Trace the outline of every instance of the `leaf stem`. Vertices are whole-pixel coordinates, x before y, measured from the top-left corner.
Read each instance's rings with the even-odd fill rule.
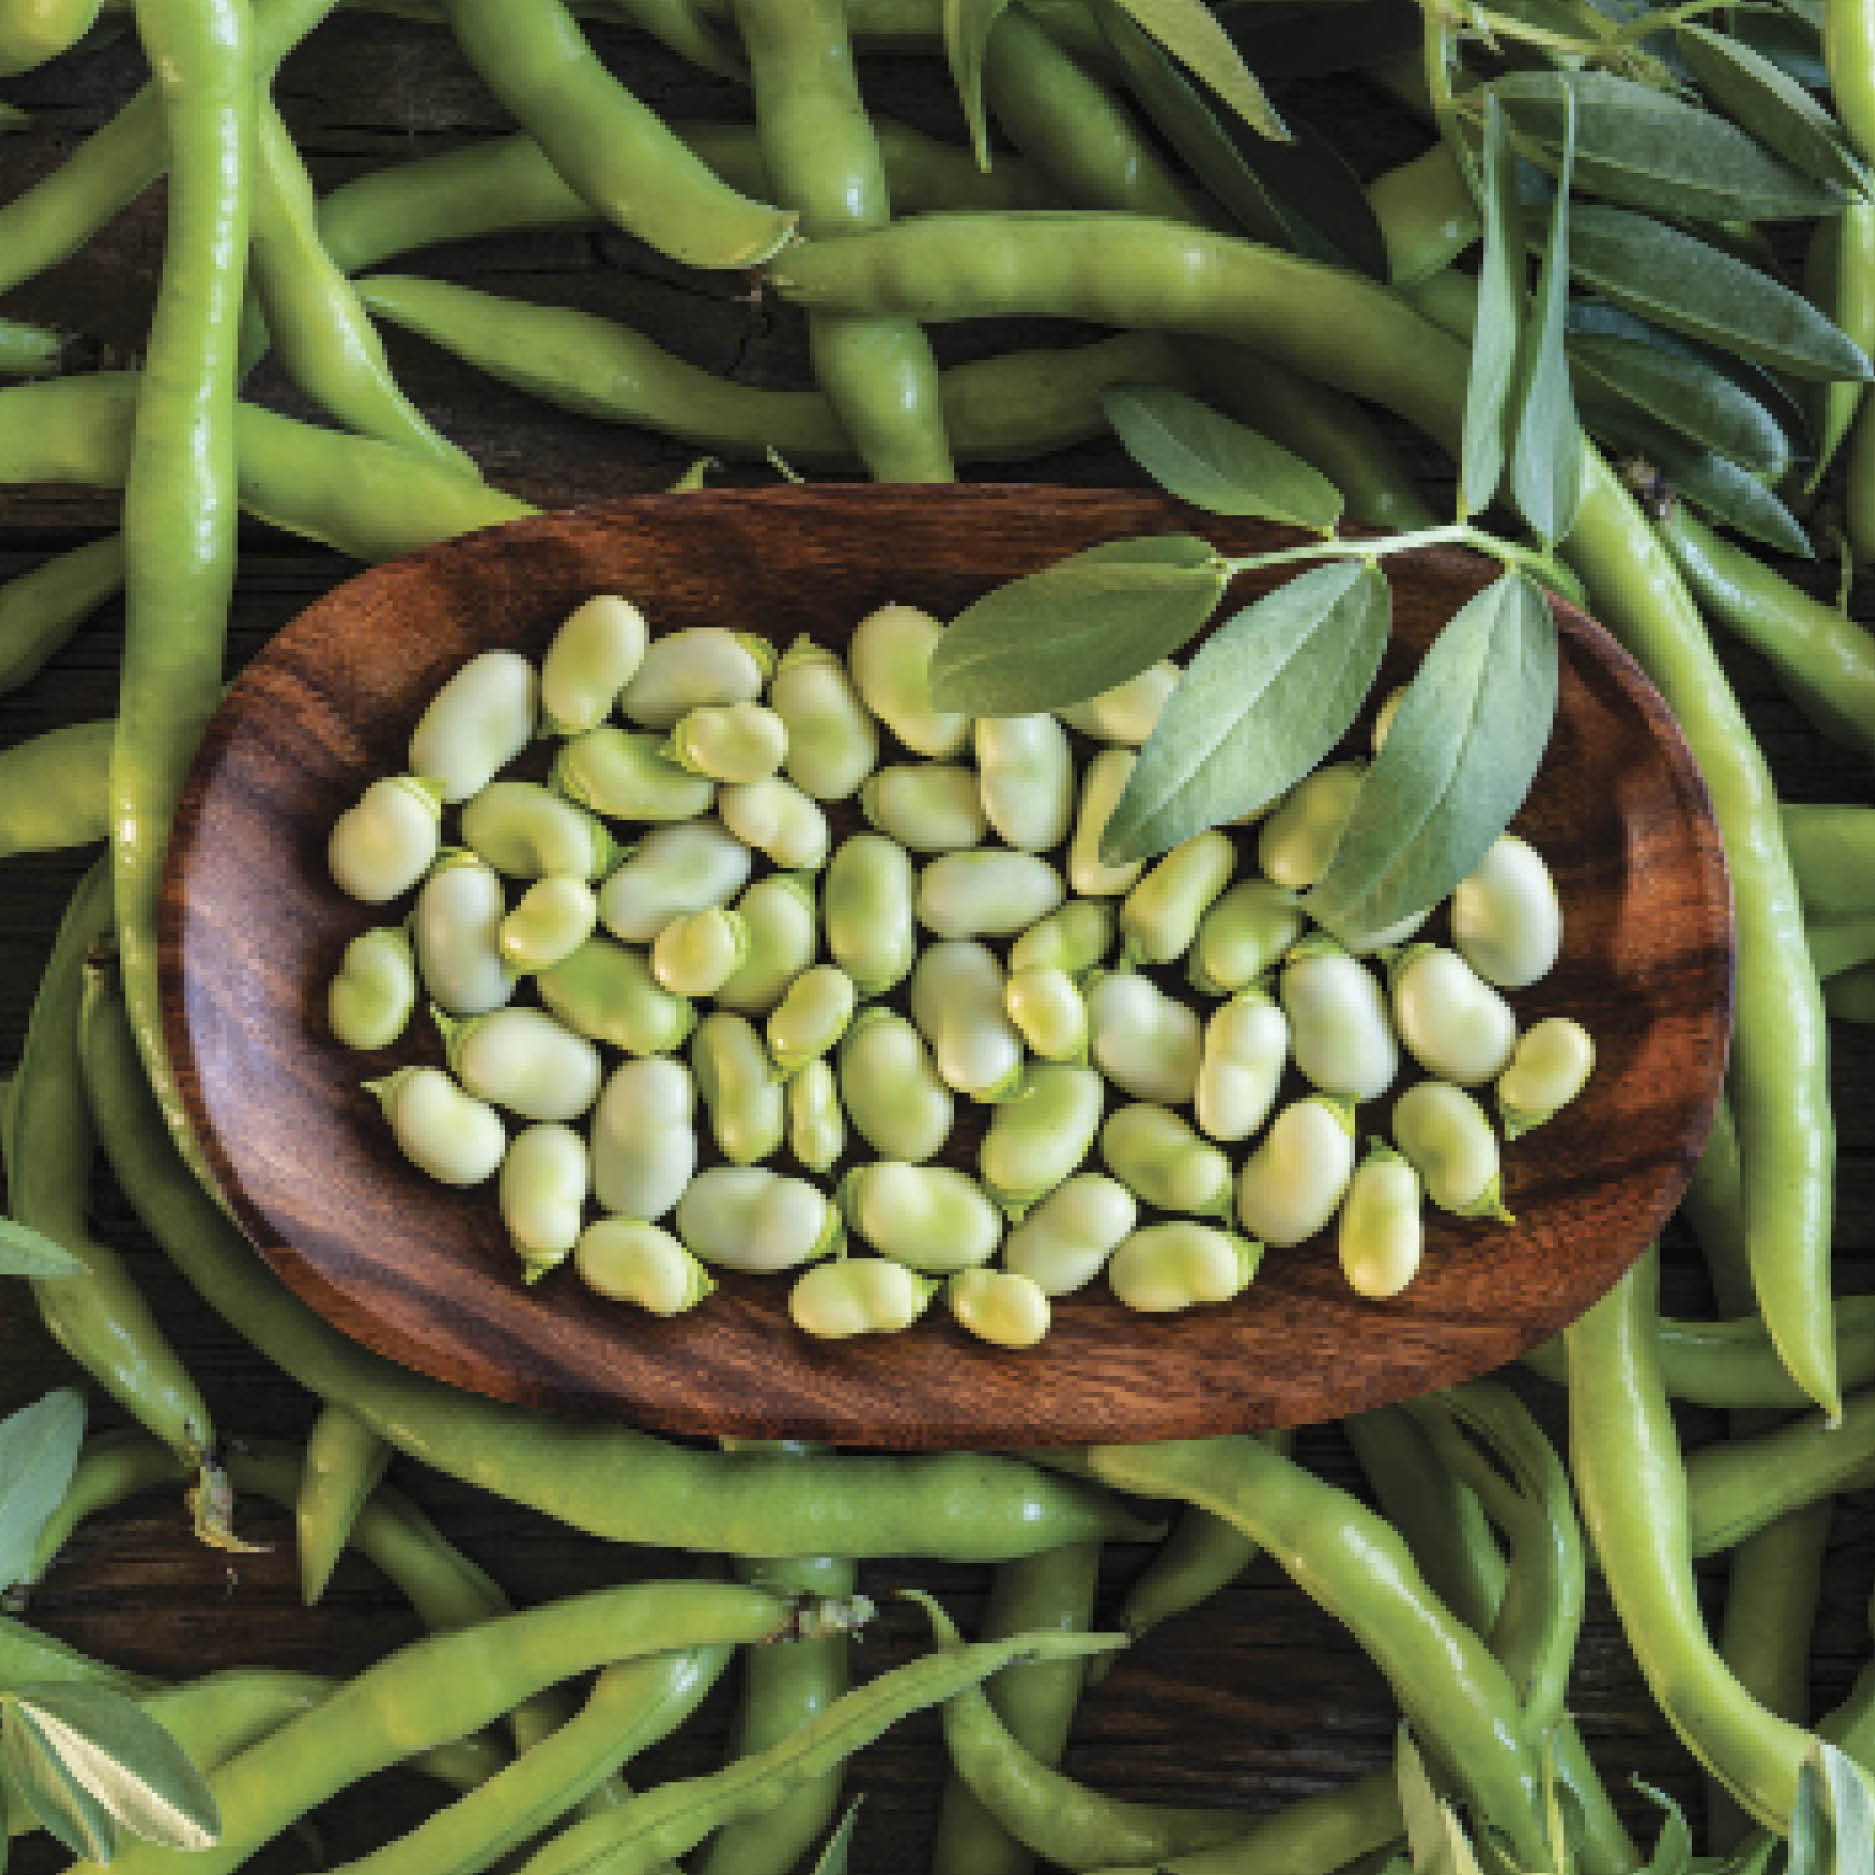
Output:
[[[1219,560],[1228,577],[1281,565],[1333,558],[1364,558],[1376,561],[1394,554],[1443,545],[1462,545],[1499,561],[1504,567],[1524,572],[1579,605],[1584,597],[1579,581],[1556,560],[1552,551],[1529,548],[1492,534],[1468,522],[1454,522],[1372,539],[1329,538],[1269,552]]]

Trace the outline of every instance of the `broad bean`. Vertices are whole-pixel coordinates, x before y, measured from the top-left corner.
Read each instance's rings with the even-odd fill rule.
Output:
[[[1022,1039],[1006,1016],[1003,975],[994,954],[978,942],[956,941],[931,944],[918,958],[911,975],[909,998],[912,1020],[933,1050],[939,1075],[949,1087],[978,1101],[995,1102],[1009,1098],[1019,1090],[1024,1064]]]
[[[1116,1180],[1099,1173],[1076,1174],[1054,1190],[1009,1232],[1004,1244],[1002,1261],[1007,1270],[1030,1277],[1047,1295],[1067,1294],[1082,1288],[1102,1272],[1117,1245],[1136,1227],[1138,1206],[1132,1194]]]
[[[695,627],[653,638],[617,702],[622,716],[643,728],[669,731],[686,712],[698,706],[752,701],[758,697],[775,662],[772,647],[758,637],[717,627]]]
[[[605,1081],[590,1123],[593,1192],[602,1210],[639,1223],[658,1220],[674,1207],[694,1174],[698,1149],[694,1125],[697,1085],[688,1067],[663,1055],[620,1063]]]
[[[333,827],[326,850],[332,879],[352,898],[378,905],[400,896],[422,878],[438,854],[441,804],[434,783],[410,775],[374,780],[357,803],[340,815]]]
[[[1580,1094],[1594,1068],[1595,1044],[1581,1024],[1569,1018],[1551,1017],[1537,1022],[1519,1038],[1509,1064],[1497,1080],[1495,1091],[1499,1116],[1507,1142],[1543,1123]]]
[[[472,1096],[503,1106],[531,1121],[571,1121],[588,1111],[599,1091],[602,1070],[597,1048],[548,1013],[528,1007],[508,1007],[459,1022],[433,1010],[445,1044],[450,1070]]]
[[[388,1047],[400,1037],[415,1006],[417,990],[416,970],[410,940],[402,927],[379,927],[360,933],[347,944],[339,969],[328,987],[328,1021],[333,1034],[343,1045],[362,1052]]]
[[[937,853],[971,848],[982,842],[988,827],[976,773],[966,767],[933,762],[882,767],[867,777],[860,790],[860,809],[870,824],[912,851]]]
[[[845,1150],[846,1128],[833,1068],[822,1058],[808,1062],[788,1083],[786,1094],[789,1147],[795,1158],[810,1170],[823,1175],[830,1171]]]
[[[1297,1068],[1319,1090],[1357,1102],[1375,1099],[1391,1085],[1398,1071],[1398,1050],[1380,983],[1372,972],[1329,937],[1318,932],[1291,949],[1278,981],[1281,1006],[1290,1026],[1292,1050]]]
[[[1071,975],[1058,967],[1047,967],[1011,972],[1005,986],[1005,1009],[1029,1048],[1045,1060],[1082,1062],[1087,1058],[1089,1031],[1085,1000]]]
[[[750,942],[747,921],[738,911],[715,905],[680,914],[659,930],[650,952],[652,974],[666,991],[686,997],[711,997],[731,978],[747,958]]]
[[[503,960],[513,972],[528,974],[546,970],[570,957],[593,935],[597,920],[597,899],[586,880],[566,875],[549,875],[531,883],[516,906],[507,912],[498,929],[498,947]]]
[[[969,851],[945,854],[927,863],[920,872],[915,905],[916,919],[943,939],[964,939],[982,936],[1013,936],[1059,906],[1066,892],[1060,875],[1049,862],[1034,854],[999,848],[978,848]]]
[[[1037,852],[1057,846],[1067,838],[1074,812],[1074,764],[1066,732],[1058,718],[1046,712],[1018,716],[978,719],[974,726],[974,743],[982,813],[1008,847]]]
[[[704,705],[685,713],[673,727],[668,747],[669,756],[686,771],[723,783],[750,784],[767,779],[781,769],[787,749],[787,728],[778,713],[756,702],[742,702],[724,705]]]
[[[1225,1153],[1199,1137],[1182,1117],[1164,1106],[1136,1102],[1116,1109],[1106,1120],[1100,1134],[1101,1155],[1110,1171],[1136,1196],[1157,1209],[1191,1215],[1230,1218],[1233,1169]]]
[[[1292,1103],[1276,1115],[1265,1138],[1243,1166],[1238,1181],[1238,1216],[1245,1229],[1269,1245],[1287,1248],[1325,1228],[1345,1193],[1354,1167],[1354,1124],[1350,1107],[1329,1095],[1317,1094]]]
[[[1547,975],[1559,956],[1562,938],[1562,912],[1554,882],[1542,857],[1523,839],[1507,833],[1494,842],[1477,869],[1456,887],[1451,899],[1451,926],[1455,948],[1485,981],[1507,989],[1527,987]]]
[[[1281,1009],[1264,990],[1244,989],[1214,1011],[1206,1024],[1194,1096],[1194,1110],[1200,1130],[1214,1140],[1229,1141],[1248,1139],[1261,1129],[1272,1108],[1289,1054],[1289,1022]]]
[[[696,1175],[676,1204],[675,1227],[685,1246],[706,1263],[748,1272],[767,1273],[794,1268],[837,1251],[844,1240],[840,1215],[825,1193],[812,1183],[751,1164],[712,1167]]]
[[[604,1217],[587,1226],[574,1247],[574,1264],[587,1286],[608,1299],[632,1303],[664,1318],[689,1310],[715,1291],[716,1284],[701,1263],[672,1235],[656,1225],[626,1218]]]
[[[885,995],[911,971],[917,947],[913,905],[914,890],[912,862],[902,846],[880,834],[855,834],[841,843],[827,866],[823,888],[825,933],[829,954],[848,974],[861,998]]]
[[[1009,965],[1012,972],[1057,967],[1078,981],[1105,961],[1113,941],[1117,921],[1113,907],[1106,899],[1075,897],[1021,934],[1010,948]]]
[[[1236,849],[1229,835],[1212,828],[1174,846],[1138,879],[1122,903],[1119,920],[1127,961],[1166,965],[1185,955],[1194,942],[1202,917],[1228,886],[1236,866]]]
[[[1099,856],[1104,829],[1126,786],[1138,756],[1130,749],[1108,749],[1095,756],[1084,771],[1077,819],[1069,847],[1067,871],[1070,889],[1081,898],[1113,897],[1128,891],[1142,870],[1143,862],[1133,861],[1108,866]]]
[[[635,673],[647,649],[648,629],[640,609],[621,597],[601,593],[585,601],[558,627],[543,657],[540,678],[540,706],[547,726],[555,735],[574,736],[593,729],[609,716],[622,690]]]
[[[937,1075],[923,1037],[907,1019],[893,1010],[875,1007],[861,1011],[841,1042],[838,1063],[839,1088],[853,1128],[880,1157],[917,1164],[936,1156],[948,1139],[954,1116],[954,1097]]]
[[[1482,981],[1459,954],[1430,944],[1413,944],[1389,965],[1392,1011],[1400,1042],[1428,1074],[1467,1087],[1496,1077],[1508,1064],[1517,1039],[1516,1018],[1504,998]]]
[[[511,650],[494,650],[478,655],[453,674],[427,705],[412,733],[408,751],[409,773],[435,781],[445,803],[463,802],[477,794],[511,761],[523,751],[534,734],[538,686],[535,668],[526,658]]]
[[[1411,1164],[1383,1142],[1374,1141],[1350,1178],[1338,1223],[1337,1246],[1340,1265],[1350,1287],[1363,1297],[1382,1301],[1400,1293],[1418,1271],[1422,1249],[1421,1182]]]
[[[862,1334],[902,1332],[922,1315],[939,1285],[935,1279],[923,1277],[900,1262],[877,1257],[844,1257],[812,1266],[797,1279],[788,1297],[790,1318],[800,1330],[821,1339],[840,1339]]]
[[[649,944],[668,922],[683,913],[728,903],[743,888],[753,864],[749,848],[716,821],[707,819],[653,828],[604,883],[599,894],[599,919],[608,931],[626,942]]]
[[[488,784],[463,807],[460,824],[464,844],[499,873],[528,880],[557,874],[591,880],[612,871],[622,852],[609,830],[595,815],[535,782],[497,780]]]
[[[1185,1219],[1142,1227],[1127,1235],[1114,1251],[1107,1267],[1109,1286],[1123,1305],[1140,1312],[1167,1313],[1231,1300],[1249,1285],[1260,1261],[1261,1246],[1227,1230]]]
[[[885,1161],[856,1166],[841,1182],[837,1196],[849,1227],[882,1254],[923,1272],[943,1274],[985,1263],[994,1255],[1002,1233],[1002,1217],[978,1185],[967,1175],[952,1168]]]
[[[1123,683],[1082,702],[1062,708],[1059,714],[1068,727],[1090,737],[1113,743],[1140,745],[1148,739],[1181,675],[1177,666],[1165,659]]]
[[[532,1283],[563,1262],[572,1252],[581,1232],[581,1216],[590,1183],[590,1165],[586,1141],[575,1131],[562,1123],[528,1125],[511,1140],[501,1167],[498,1188],[499,1208],[511,1241],[523,1264],[524,1281]]]
[[[954,1319],[972,1336],[997,1346],[1019,1350],[1039,1344],[1049,1332],[1051,1313],[1049,1297],[1030,1277],[1005,1271],[975,1268],[954,1273],[944,1285],[945,1304]]]
[[[879,745],[876,723],[859,699],[843,662],[832,652],[803,636],[783,655],[769,687],[769,705],[782,718],[788,737],[784,773],[807,794],[823,802],[852,796],[878,763]]]
[[[1019,1220],[1034,1203],[1061,1184],[1085,1159],[1100,1128],[1104,1093],[1101,1077],[1090,1068],[1045,1063],[1031,1070],[1019,1095],[997,1106],[979,1150],[978,1169],[983,1184],[1011,1220]]]
[[[1299,891],[1315,885],[1327,871],[1352,813],[1367,771],[1364,763],[1342,762],[1325,765],[1304,778],[1263,822],[1258,839],[1258,860],[1264,874],[1276,884]]]
[[[718,1147],[734,1165],[751,1165],[770,1156],[780,1145],[785,1133],[784,1089],[770,1074],[767,1054],[760,1037],[745,1017],[717,1010],[699,1022],[692,1043],[692,1065]]]
[[[766,1041],[777,1071],[784,1079],[827,1054],[838,1043],[852,1019],[857,1000],[853,980],[835,964],[821,964],[810,967],[794,980],[781,1002],[767,1018]]]
[[[614,723],[601,723],[567,740],[555,756],[550,778],[553,787],[573,802],[605,815],[628,821],[685,822],[708,812],[715,798],[715,783],[708,777],[689,772],[667,756],[656,733],[629,731]]]
[[[775,866],[787,870],[816,872],[826,863],[832,835],[824,812],[815,800],[777,774],[765,780],[720,787],[717,804],[721,821],[737,838],[765,855]]]
[[[790,982],[812,961],[818,938],[813,878],[775,872],[752,882],[734,905],[748,927],[749,948],[742,966],[715,992],[718,1006],[746,1015],[764,1014],[780,1000]]]
[[[680,1048],[696,1026],[696,1010],[687,999],[670,993],[656,982],[644,952],[596,934],[565,959],[538,973],[534,981],[546,1008],[572,1031],[641,1057],[658,1055]]]
[[[1201,1034],[1197,1014],[1138,971],[1122,970],[1100,977],[1087,992],[1091,1052],[1096,1065],[1125,1092],[1141,1100],[1179,1105],[1193,1098],[1201,1057]]]
[[[502,885],[495,871],[471,853],[456,851],[444,855],[420,888],[410,922],[419,973],[429,998],[454,1015],[478,1015],[499,1007],[512,997],[516,979],[500,952],[499,934],[506,907]]]
[[[1392,1117],[1393,1142],[1423,1180],[1428,1197],[1443,1209],[1463,1217],[1493,1217],[1505,1223],[1515,1222],[1501,1198],[1498,1146],[1483,1109],[1469,1093],[1447,1083],[1426,1080],[1407,1089],[1395,1104]]]
[[[411,1162],[438,1182],[464,1187],[477,1185],[496,1173],[508,1146],[502,1119],[492,1106],[464,1092],[449,1075],[433,1067],[405,1067],[382,1080],[364,1084],[378,1100],[399,1148]]]
[[[1188,957],[1187,976],[1193,987],[1206,994],[1223,995],[1246,988],[1269,969],[1302,935],[1304,920],[1292,891],[1267,880],[1247,880],[1232,886],[1208,908],[1200,922]]]
[[[892,604],[873,611],[855,629],[849,644],[848,662],[857,691],[867,707],[909,751],[940,761],[960,751],[969,734],[969,719],[961,714],[932,708],[928,666],[945,629],[937,619],[914,607]]]

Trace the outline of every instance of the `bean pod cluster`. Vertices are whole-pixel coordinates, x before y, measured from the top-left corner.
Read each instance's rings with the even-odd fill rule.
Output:
[[[1201,831],[1150,863],[1108,861],[1101,835],[1169,690],[1170,665],[1065,712],[973,721],[933,706],[927,671],[945,627],[915,606],[887,605],[859,622],[844,657],[806,638],[786,650],[721,627],[652,634],[634,604],[600,594],[561,624],[538,667],[513,650],[483,652],[449,678],[411,733],[407,773],[374,781],[332,827],[329,868],[345,893],[376,906],[412,898],[406,916],[354,936],[329,987],[331,1031],[359,1051],[390,1050],[427,997],[444,1065],[401,1064],[368,1085],[401,1151],[432,1179],[467,1188],[495,1181],[502,1219],[529,1282],[569,1260],[595,1292],[668,1316],[701,1303],[722,1271],[794,1274],[789,1313],[804,1333],[828,1338],[907,1329],[938,1294],[971,1335],[1013,1349],[1044,1339],[1054,1299],[1105,1279],[1123,1305],[1152,1314],[1229,1301],[1248,1286],[1267,1247],[1284,1251],[1333,1228],[1344,1275],[1363,1297],[1396,1296],[1420,1266],[1424,1200],[1460,1217],[1505,1219],[1498,1148],[1574,1099],[1594,1065],[1591,1038],[1566,1017],[1521,1030],[1505,994],[1540,980],[1561,950],[1561,906],[1543,859],[1507,834],[1451,898],[1450,947],[1425,940],[1422,917],[1353,953],[1306,922],[1298,897],[1325,872],[1366,778],[1363,762],[1335,761],[1307,776],[1254,828]],[[1423,1073],[1392,1100],[1388,1132],[1359,1151],[1356,1113],[1394,1090],[1406,1058]]]

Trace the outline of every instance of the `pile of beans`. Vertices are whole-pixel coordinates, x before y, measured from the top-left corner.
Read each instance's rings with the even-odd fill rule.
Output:
[[[354,937],[329,988],[332,1032],[361,1051],[391,1048],[427,992],[449,1065],[401,1067],[370,1085],[404,1154],[432,1178],[468,1188],[497,1176],[502,1218],[530,1282],[569,1258],[594,1290],[668,1316],[712,1292],[710,1270],[795,1271],[791,1318],[822,1338],[906,1329],[937,1293],[967,1331],[1004,1347],[1032,1346],[1048,1333],[1052,1300],[1100,1277],[1128,1308],[1157,1313],[1231,1300],[1249,1284],[1265,1247],[1290,1248],[1335,1223],[1343,1272],[1363,1296],[1397,1295],[1420,1264],[1423,1197],[1457,1216],[1503,1218],[1497,1132],[1472,1090],[1494,1081],[1500,1123],[1513,1139],[1576,1097],[1593,1066],[1591,1040],[1576,1022],[1551,1017],[1522,1033],[1501,991],[1536,983],[1559,955],[1562,911],[1542,857],[1506,834],[1451,897],[1452,950],[1416,940],[1424,914],[1350,952],[1304,919],[1297,897],[1326,871],[1365,776],[1353,760],[1318,768],[1262,818],[1249,877],[1230,829],[1199,832],[1150,864],[1106,862],[1101,835],[1177,675],[1169,663],[1063,713],[974,721],[932,708],[927,671],[944,626],[913,606],[881,607],[854,629],[846,659],[805,638],[779,659],[763,640],[715,627],[652,635],[634,605],[602,594],[564,621],[537,669],[516,651],[484,652],[450,678],[412,732],[407,774],[376,780],[332,828],[329,866],[347,894],[379,906],[416,891],[408,919]],[[1355,1113],[1396,1083],[1402,1048],[1422,1069],[1358,1164]],[[543,733],[555,744],[546,782],[504,776]],[[1279,1106],[1290,1062],[1312,1090]],[[697,1100],[721,1163],[703,1165]],[[870,826],[837,838],[827,809]],[[848,1233],[880,1254],[847,1256]],[[785,1152],[806,1177],[767,1164]]]

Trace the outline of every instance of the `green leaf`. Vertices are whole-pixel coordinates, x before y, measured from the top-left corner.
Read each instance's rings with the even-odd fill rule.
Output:
[[[1224,623],[1198,650],[1148,738],[1103,833],[1101,858],[1110,864],[1155,856],[1198,832],[1256,810],[1315,767],[1347,730],[1370,689],[1389,635],[1390,591],[1385,575],[1371,562],[1344,560],[1312,569],[1280,586]]]
[[[863,1793],[853,1798],[814,1866],[812,1875],[846,1875],[851,1844],[863,1798]]]
[[[1481,175],[1484,180],[1483,241],[1464,420],[1459,497],[1461,514],[1467,517],[1490,505],[1502,480],[1508,456],[1510,398],[1524,317],[1524,250],[1514,160],[1503,113],[1494,96],[1486,92]]]
[[[1815,100],[1798,81],[1763,54],[1730,33],[1722,33],[1691,20],[1675,29],[1677,48],[1696,80],[1723,110],[1772,151],[1803,172],[1855,194],[1868,192],[1870,174],[1855,154],[1836,119]]]
[[[1159,385],[1119,385],[1102,392],[1101,408],[1130,456],[1159,486],[1181,499],[1214,513],[1255,516],[1328,533],[1335,529],[1343,508],[1341,493],[1319,471],[1274,442],[1182,392]]]
[[[1616,305],[1654,323],[1805,379],[1868,378],[1870,363],[1848,337],[1803,298],[1752,267],[1691,236],[1628,210],[1599,206],[1576,206],[1571,216],[1571,271]]]
[[[967,123],[979,168],[987,172],[991,167],[987,116],[983,95],[983,63],[990,32],[1011,0],[943,0],[942,23],[943,41],[950,72]]]
[[[95,1685],[63,1684],[22,1688],[6,1698],[6,1717],[47,1792],[58,1791],[71,1800],[70,1817],[91,1816],[98,1810],[133,1835],[166,1848],[195,1852],[215,1845],[221,1826],[216,1800],[203,1777],[170,1734],[120,1693]],[[9,1765],[17,1771],[20,1757],[9,1742]]]
[[[0,1218],[0,1276],[24,1277],[34,1280],[52,1280],[84,1275],[87,1267],[60,1244],[31,1227],[9,1218]]]
[[[86,1413],[83,1397],[70,1389],[58,1389],[0,1421],[0,1588],[27,1578],[43,1525],[62,1500],[74,1474],[84,1433]]]
[[[1819,1757],[1813,1752],[1799,1768],[1796,1796],[1787,1837],[1787,1859],[1785,1875],[1834,1875],[1829,1867],[1828,1846],[1830,1828],[1824,1807],[1823,1785]]]
[[[1133,19],[1191,72],[1199,76],[1259,135],[1275,141],[1287,141],[1289,132],[1222,26],[1202,0],[1119,0]]]
[[[1875,1875],[1875,1801],[1866,1774],[1838,1748],[1821,1738],[1812,1740],[1812,1758],[1817,1764],[1822,1793],[1822,1807],[1830,1825],[1834,1853],[1830,1875]]]
[[[1108,541],[990,591],[952,621],[929,666],[935,707],[981,715],[1022,714],[1082,701],[1129,679],[1183,645],[1204,626],[1229,580],[1226,565],[1208,543],[1187,534]]]
[[[1511,467],[1512,496],[1518,510],[1544,542],[1552,544],[1568,534],[1580,502],[1583,471],[1581,426],[1576,412],[1565,349],[1569,271],[1569,201],[1575,150],[1576,111],[1572,92],[1564,91],[1561,169],[1552,210],[1551,227],[1538,287],[1534,322],[1525,349],[1524,380]]]
[[[1440,901],[1473,869],[1525,799],[1549,738],[1557,692],[1557,637],[1546,597],[1529,578],[1509,572],[1474,597],[1447,623],[1422,661],[1362,788],[1327,875],[1301,900],[1304,909],[1348,946]]]
[[[1573,98],[1577,109],[1576,162],[1578,187],[1607,200],[1680,218],[1712,222],[1805,217],[1836,212],[1845,198],[1838,185],[1807,175],[1766,150],[1733,123],[1652,87],[1605,72],[1534,71],[1511,74],[1492,83],[1516,131],[1535,146],[1546,166],[1559,163],[1565,136],[1565,102]]]
[[[1432,1786],[1404,1724],[1396,1737],[1396,1777],[1408,1839],[1412,1875],[1481,1875],[1475,1853],[1453,1809],[1440,1798]]]
[[[115,1833],[108,1813],[90,1794],[68,1777],[58,1759],[46,1749],[21,1711],[16,1695],[0,1694],[0,1764],[39,1825],[81,1860],[108,1864],[115,1851]]]
[[[1635,1777],[1633,1786],[1665,1812],[1665,1817],[1653,1851],[1640,1875],[1689,1875],[1693,1860],[1694,1844],[1691,1830],[1680,1807],[1670,1796]]]
[[[1789,467],[1791,450],[1782,428],[1767,408],[1727,376],[1691,356],[1640,341],[1607,334],[1575,334],[1566,346],[1571,367],[1594,388],[1623,400],[1705,448],[1714,450],[1750,472],[1775,478]]]
[[[1820,27],[1788,10],[1754,10],[1735,6],[1730,12],[1727,24],[1730,33],[1800,85],[1817,92],[1828,88],[1829,78],[1823,54]]]

